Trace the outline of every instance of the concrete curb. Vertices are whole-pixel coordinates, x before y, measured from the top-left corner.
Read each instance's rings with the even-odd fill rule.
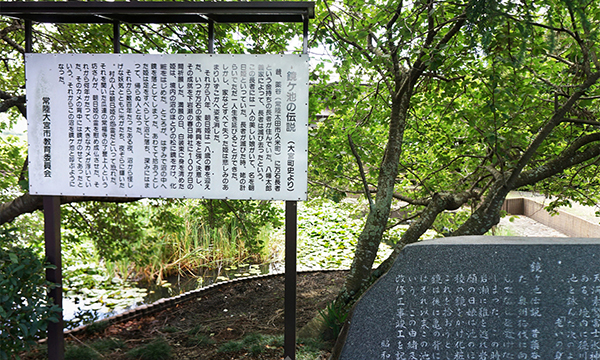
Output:
[[[524,215],[540,223],[556,230],[568,236],[573,237],[596,238],[600,237],[600,225],[592,223],[592,222],[559,209],[557,215],[552,215],[544,209],[544,205],[534,200],[526,198],[510,198],[505,201],[501,209],[513,215]]]

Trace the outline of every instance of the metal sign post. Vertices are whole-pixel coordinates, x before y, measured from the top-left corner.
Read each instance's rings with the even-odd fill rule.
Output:
[[[285,271],[284,320],[285,324],[284,341],[284,360],[295,360],[296,340],[296,296],[297,274],[296,270],[297,226],[297,201],[286,201],[285,216]]]
[[[57,285],[49,294],[56,305],[62,308],[62,297],[63,293],[62,284],[61,238],[60,234],[61,222],[60,197],[56,196],[44,196],[43,200],[44,212],[45,245],[47,261],[55,268],[46,270],[46,276],[48,281]],[[63,330],[64,326],[62,310],[58,315],[58,323],[49,322],[47,331],[48,337],[48,356],[49,360],[60,360],[64,359],[64,335]]]
[[[296,294],[297,280],[297,201],[286,201],[285,224],[285,292],[284,300],[285,302],[284,311],[285,322],[284,343],[284,360],[296,360],[296,305],[297,294]],[[303,16],[303,54],[308,54],[308,35],[309,21],[308,16]]]
[[[43,196],[44,225],[45,241],[45,254],[47,262],[54,267],[46,269],[46,280],[57,285],[56,287],[50,290],[49,295],[55,305],[62,309],[62,298],[63,293],[62,284],[61,236],[60,231],[61,224],[60,197],[56,196]],[[57,315],[58,321],[49,323],[47,328],[48,340],[48,356],[49,360],[60,360],[64,359],[64,325],[62,310]],[[25,20],[25,53],[33,53],[32,20]]]

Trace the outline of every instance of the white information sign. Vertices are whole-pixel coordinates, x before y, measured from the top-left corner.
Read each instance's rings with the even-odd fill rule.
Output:
[[[307,55],[148,55],[90,54],[26,54],[30,190],[31,194],[140,197],[294,200],[305,200],[307,195],[308,59]]]

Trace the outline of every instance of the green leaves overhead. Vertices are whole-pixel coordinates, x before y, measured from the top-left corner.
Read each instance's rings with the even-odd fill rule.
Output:
[[[396,191],[415,198],[422,198],[441,191],[458,191],[482,187],[493,178],[490,168],[501,172],[513,169],[539,132],[551,119],[557,106],[561,106],[585,78],[585,73],[599,70],[592,59],[597,52],[599,9],[583,1],[552,1],[525,4],[490,1],[465,2],[411,3],[365,1],[356,6],[355,2],[325,2],[321,21],[327,24],[329,32],[320,32],[324,46],[336,57],[336,66],[328,77],[340,80],[334,84],[315,81],[312,93],[332,115],[319,121],[312,134],[314,145],[328,150],[326,154],[314,149],[312,178],[315,184],[324,184],[339,190],[362,192],[355,160],[349,154],[346,135],[352,133],[366,168],[367,181],[373,186],[377,183],[379,165],[384,152],[397,82],[394,77],[422,61],[426,68],[413,93],[405,133]],[[583,125],[579,122],[563,121],[541,144],[524,169],[532,169],[558,156],[577,138],[595,130],[594,125]],[[592,86],[565,117],[575,118],[585,114],[585,121],[598,121],[597,86]],[[433,46],[444,34],[444,26],[465,12],[466,24],[449,42]],[[434,29],[431,46],[427,46],[429,29]],[[590,190],[589,196],[597,197],[597,189]],[[398,59],[397,65],[391,61],[395,53]]]

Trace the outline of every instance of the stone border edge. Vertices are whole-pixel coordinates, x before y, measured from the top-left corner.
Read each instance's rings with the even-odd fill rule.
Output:
[[[73,329],[63,331],[65,335],[76,335],[85,332],[88,327],[97,323],[106,322],[111,325],[117,324],[143,316],[149,315],[160,311],[168,309],[187,301],[210,293],[214,290],[234,283],[259,279],[273,278],[286,274],[282,271],[271,273],[239,278],[227,281],[216,283],[172,297],[158,300],[151,304],[145,304],[116,315],[111,316],[94,322],[89,324],[82,325]],[[346,271],[348,269],[315,269],[312,270],[297,271],[297,275],[323,272]],[[46,341],[46,338],[39,341],[42,342]]]

